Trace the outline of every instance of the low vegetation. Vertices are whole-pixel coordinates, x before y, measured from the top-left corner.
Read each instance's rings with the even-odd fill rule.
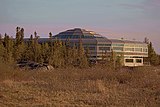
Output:
[[[80,39],[79,43],[70,48],[70,44],[68,39],[65,43],[59,40],[52,42],[52,33],[49,33],[50,41],[45,43],[39,44],[38,41],[39,37],[35,31],[33,38],[32,34],[28,42],[24,42],[24,29],[17,27],[16,32],[16,38],[14,39],[5,33],[4,37],[0,34],[0,107],[10,107],[14,107],[48,106],[52,107],[57,106],[62,106],[73,107],[77,106],[84,107],[94,106],[95,107],[100,106],[104,107],[109,106],[126,106],[133,107],[137,106],[142,107],[160,107],[160,60],[160,56],[156,54],[151,44],[147,40],[144,42],[148,43],[148,47],[149,57],[143,60],[150,63],[152,66],[138,67],[132,68],[122,67],[121,62],[121,57],[117,58],[113,51],[111,52],[110,59],[101,61],[104,63],[94,65],[88,61],[89,54],[89,50],[85,52]]]
[[[0,107],[9,106],[52,106],[67,106],[71,107],[78,106],[82,107],[97,106],[128,106],[153,107],[160,106],[160,67],[141,67],[130,69],[132,68],[122,68],[119,70],[114,71],[103,66],[96,66],[86,69],[71,68],[63,69],[56,69],[44,72],[36,70],[37,71],[31,70],[27,71],[16,68],[9,67],[3,64],[0,64]]]

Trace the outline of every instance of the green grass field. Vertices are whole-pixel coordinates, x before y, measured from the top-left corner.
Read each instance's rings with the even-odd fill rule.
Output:
[[[109,70],[104,67],[100,67],[96,66],[91,68],[85,69],[77,69],[73,68],[63,69],[57,69],[50,71],[42,72],[44,71],[25,71],[11,68],[1,63],[0,68],[0,107],[41,107],[43,106],[48,107],[52,107],[56,106],[61,107],[61,106],[72,107],[97,107],[101,106],[104,107],[108,106],[129,107],[160,107],[160,67],[141,67],[132,69],[124,68],[120,70],[115,71]]]

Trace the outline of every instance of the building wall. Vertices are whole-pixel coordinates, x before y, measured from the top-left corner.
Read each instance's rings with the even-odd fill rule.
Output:
[[[105,55],[107,59],[107,55],[109,55],[110,54],[112,50],[116,53],[117,57],[119,55],[123,55],[124,57],[123,61],[124,61],[122,65],[127,66],[143,66],[143,59],[144,57],[148,57],[148,49],[147,44],[141,43],[121,43],[117,42],[119,43],[113,42],[115,43],[111,42],[113,43],[107,43],[103,42],[105,43],[98,43],[97,46],[97,60],[101,60]],[[127,60],[132,60],[132,62],[127,62]]]
[[[60,33],[52,37],[54,41],[56,38],[61,40],[65,42],[67,40],[65,39],[70,39],[70,42],[76,44],[77,47],[81,39],[84,49],[87,50],[89,49],[89,55],[91,60],[103,60],[105,55],[107,59],[111,54],[112,50],[113,51],[118,55],[122,55],[124,56],[123,59],[124,60],[123,65],[128,66],[142,66],[143,64],[143,59],[144,57],[148,57],[148,49],[147,44],[141,42],[133,41],[122,40],[114,39],[109,39],[98,34],[92,31],[88,31],[84,29],[78,28],[74,28],[76,29],[70,29],[66,31]],[[125,62],[127,61],[133,61],[131,62]],[[140,62],[137,62],[138,61]]]
[[[143,59],[144,57],[148,57],[148,49],[147,44],[137,43],[125,43],[124,46],[124,65],[127,66],[143,66]],[[131,60],[131,62],[127,62],[130,60]]]

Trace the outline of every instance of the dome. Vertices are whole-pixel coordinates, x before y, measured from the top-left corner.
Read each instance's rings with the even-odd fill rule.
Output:
[[[71,39],[86,38],[90,38],[103,37],[101,35],[96,33],[92,31],[88,31],[84,29],[78,28],[74,28],[76,29],[71,29],[60,33],[52,37],[54,38],[55,37],[59,39],[65,39],[70,38]]]

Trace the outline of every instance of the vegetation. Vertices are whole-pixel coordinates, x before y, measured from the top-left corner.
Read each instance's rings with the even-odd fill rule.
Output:
[[[24,29],[17,26],[16,31],[16,38],[14,39],[10,36],[6,34],[5,34],[3,38],[2,39],[2,35],[0,35],[0,58],[3,63],[16,63],[20,61],[33,61],[41,64],[45,63],[51,65],[56,68],[62,68],[73,67],[86,68],[91,66],[89,60],[88,61],[89,53],[89,49],[85,50],[83,49],[81,38],[79,39],[79,43],[71,47],[69,39],[67,39],[65,43],[60,40],[52,40],[52,34],[50,31],[49,35],[50,41],[45,43],[39,44],[38,41],[39,37],[37,32],[35,30],[34,34],[34,38],[32,34],[28,42],[24,41]],[[109,58],[106,55],[102,56],[103,60],[103,64],[105,61],[106,66],[111,68],[109,69],[118,69],[122,67],[123,65],[123,55],[118,53],[118,54],[112,51]],[[144,62],[148,62],[152,65],[156,66],[160,64],[159,55],[156,54],[153,47],[151,42],[150,42],[146,37],[144,42],[148,44],[148,58],[145,58]]]
[[[121,62],[123,62],[123,54],[117,54],[112,51],[110,55],[110,59],[105,60],[106,55],[104,58],[105,63],[101,64],[97,64],[92,67],[87,58],[89,57],[89,50],[85,51],[82,45],[81,38],[77,47],[74,43],[74,47],[70,47],[70,42],[68,38],[65,43],[59,40],[53,41],[51,32],[49,33],[50,41],[47,43],[38,44],[39,35],[35,30],[34,34],[34,38],[32,34],[28,42],[24,42],[24,29],[17,26],[16,31],[16,38],[14,39],[5,33],[4,37],[0,36],[0,107],[9,106],[72,106],[82,106],[80,107],[97,106],[139,106],[146,107],[144,106],[153,107],[160,106],[160,66],[151,66],[130,68],[122,67]],[[40,70],[26,70],[20,69],[15,66],[15,63],[21,61],[32,61],[40,63],[46,63],[53,66],[58,69],[54,69],[43,72]],[[160,57],[155,52],[152,46],[152,43],[146,42],[148,45],[149,57],[145,59],[147,61],[151,63],[151,65],[156,65],[160,64]]]
[[[152,45],[152,42],[149,42],[149,38],[148,40],[146,37],[144,42],[148,44],[148,56],[145,60],[145,61],[150,63],[150,64],[155,66],[160,65],[160,61],[158,53],[157,55]]]
[[[99,66],[99,65],[92,67],[89,69],[67,68],[68,69],[56,69],[52,71],[44,72],[36,70],[37,71],[21,71],[5,65],[1,64],[0,65],[0,107],[9,106],[70,106],[72,107],[77,106],[84,107],[97,106],[97,107],[101,106],[105,107],[106,106],[125,106],[150,107],[150,106],[154,107],[158,107],[160,104],[160,67],[141,67],[132,69],[126,68],[122,68],[121,70],[117,70],[113,72],[111,69],[104,68],[104,66]]]
[[[0,37],[0,47],[1,51],[0,54],[0,58],[1,58],[3,63],[16,63],[20,61],[33,61],[39,63],[46,63],[51,65],[55,67],[56,68],[63,68],[72,66],[77,67],[83,68],[84,67],[89,67],[87,57],[84,51],[81,41],[79,42],[79,46],[75,46],[71,47],[69,44],[69,39],[68,42],[64,43],[58,39],[55,41],[52,40],[52,34],[50,31],[49,35],[50,41],[51,42],[47,43],[48,42],[40,44],[38,42],[39,37],[36,31],[34,33],[34,38],[31,34],[29,41],[25,42],[24,39],[24,29],[19,27],[17,27],[16,30],[16,38],[14,39],[9,36],[10,35],[5,34],[3,39],[1,34]]]

